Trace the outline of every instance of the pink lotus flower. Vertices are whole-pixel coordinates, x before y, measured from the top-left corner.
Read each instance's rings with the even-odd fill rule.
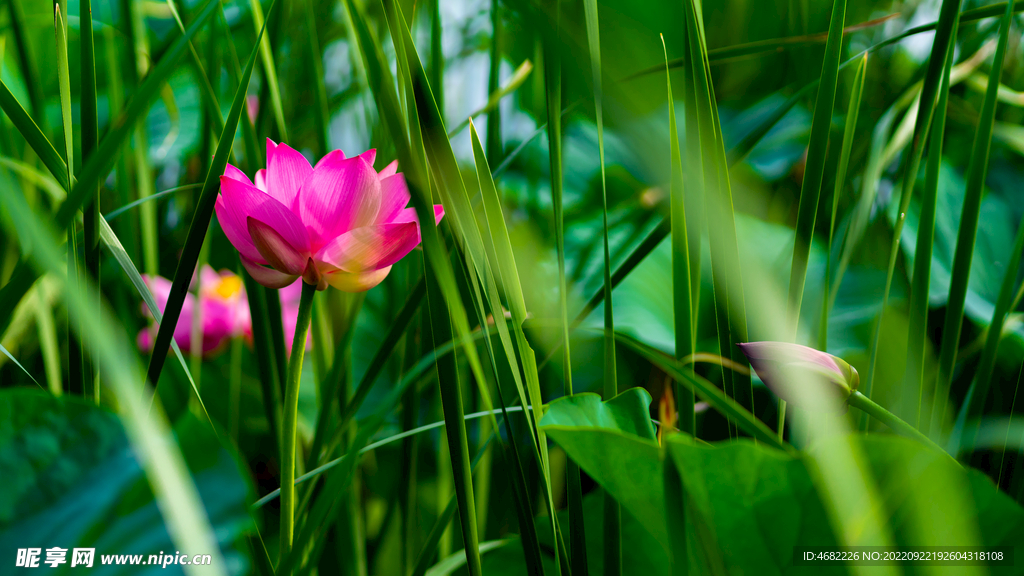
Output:
[[[859,376],[856,369],[840,358],[802,345],[782,342],[752,342],[738,344],[760,378],[777,396],[796,406],[806,406],[820,398],[823,390],[827,400],[838,400],[840,404],[846,401],[859,385]],[[811,389],[805,386],[828,383],[827,387]]]
[[[349,159],[339,149],[329,153],[312,168],[303,155],[283,143],[278,145],[267,139],[267,169],[256,172],[255,183],[229,163],[221,179],[221,191],[216,202],[216,214],[225,234],[240,254],[242,263],[257,282],[272,289],[288,286],[298,277],[322,290],[329,285],[347,292],[365,291],[377,285],[387,276],[393,264],[410,252],[421,240],[419,224],[414,208],[405,208],[411,197],[403,175],[397,172],[397,162],[393,162],[378,173],[374,169],[375,149]],[[435,222],[439,222],[444,213],[442,205],[434,205]]]
[[[246,295],[240,277],[229,271],[215,272],[210,266],[204,266],[200,272],[199,294],[187,293],[173,336],[179,347],[187,353],[192,349],[191,342],[193,321],[197,297],[199,302],[202,327],[202,352],[205,357],[217,351],[231,338],[242,336],[251,337],[251,322]],[[166,278],[143,276],[144,280],[151,290],[161,312],[165,309],[172,282]],[[139,332],[138,343],[140,349],[148,352],[153,347],[158,327],[155,323]],[[144,304],[143,311],[149,318],[154,317]]]

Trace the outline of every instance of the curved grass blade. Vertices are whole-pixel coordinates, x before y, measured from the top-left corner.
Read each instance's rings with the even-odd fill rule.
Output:
[[[246,92],[263,34],[262,29],[257,39],[257,46],[253,49],[242,75],[242,79],[235,93],[230,111],[213,160],[210,165],[172,282],[164,313],[165,322],[161,323],[158,331],[148,369],[148,379],[155,388],[158,384],[160,375],[178,318],[212,217],[219,186],[219,175],[223,173],[246,97]],[[269,7],[272,12],[276,0]]]
[[[188,46],[192,59],[192,63],[197,73],[200,92],[207,107],[207,111],[214,123],[212,129],[219,133],[223,128],[224,120],[216,94],[200,58],[192,42],[189,41]],[[180,31],[185,35],[186,29],[173,0],[167,0],[168,7]]]
[[[878,346],[881,336],[882,321],[887,305],[904,223],[923,153],[924,143],[931,125],[935,107],[936,98],[944,68],[946,54],[950,44],[955,42],[955,33],[959,16],[960,0],[943,0],[934,41],[922,87],[921,97],[915,125],[912,149],[905,167],[899,208],[894,228],[888,263],[887,274],[881,305],[880,313],[872,343],[870,365],[861,392],[870,399],[876,369]],[[861,424],[862,429],[867,427],[867,419],[862,417]]]
[[[42,162],[47,169],[65,190],[70,189],[70,182],[67,171],[66,163],[63,158],[45,136],[38,125],[29,115],[11,92],[7,85],[0,79],[0,107]]]
[[[0,343],[0,351],[9,359],[42,390],[46,390],[19,361]]]
[[[89,194],[101,181],[110,170],[119,155],[119,151],[136,123],[148,110],[150,104],[162,85],[176,69],[177,61],[183,53],[188,41],[196,34],[219,3],[214,0],[206,0],[202,7],[196,10],[196,17],[190,25],[187,34],[176,39],[164,53],[158,64],[152,69],[122,114],[113,122],[98,148],[84,164],[73,187],[65,186],[70,192],[53,219],[55,227],[67,228]],[[0,291],[0,334],[7,327],[14,308],[38,277],[33,268],[23,261],[16,268],[9,281]],[[7,88],[0,83],[0,105],[19,127],[29,129],[34,126],[36,131],[25,136],[35,150],[37,144],[45,152],[44,140],[39,140],[42,134],[20,106],[10,106],[17,103]],[[37,152],[60,183],[70,185],[70,178],[60,175],[61,169],[58,165],[47,164],[43,154]],[[54,151],[50,161],[61,158]],[[20,120],[13,120],[16,115]]]
[[[987,173],[998,91],[1013,13],[1013,3],[1007,3],[1006,10],[1000,25],[998,42],[980,115],[966,174],[964,200],[951,273],[949,296],[943,328],[932,420],[939,427],[933,427],[933,431],[943,431],[941,426],[948,402],[949,388],[958,348],[969,275],[976,237],[982,192]]]
[[[143,300],[158,324],[162,322],[163,316],[148,286],[143,279],[117,237],[106,221],[102,220],[100,224],[100,237],[103,244],[112,254]],[[188,380],[206,419],[210,422],[215,435],[219,436],[211,418],[204,404],[196,384],[189,368],[176,341],[172,339],[170,344]]]
[[[471,119],[475,118],[483,114],[487,114],[496,110],[500,102],[504,97],[513,93],[526,81],[533,69],[533,64],[528,60],[524,60],[522,64],[515,70],[504,86],[497,90],[492,92],[485,104],[468,115],[466,120],[462,122],[448,132],[448,137],[451,138],[460,132],[469,125]]]
[[[916,425],[927,435],[930,428],[930,409],[923,422],[922,417],[925,389],[925,348],[927,340],[927,320],[929,293],[939,179],[952,65],[955,42],[951,42],[948,49],[936,113],[931,131],[928,157],[916,246],[914,268],[911,284],[906,374],[905,379],[906,389],[912,393],[916,386],[917,396],[911,407]]]
[[[843,28],[847,4],[846,0],[834,0],[824,58],[813,116],[804,173],[800,192],[789,288],[790,317],[793,323],[791,330],[792,338],[797,339],[801,306],[805,284],[810,247],[813,235],[824,171],[833,111],[843,36]]]
[[[139,199],[107,213],[102,217],[109,222],[128,211],[142,204],[184,191],[198,189],[202,188],[203,184],[195,183],[176,187],[161,191]]]
[[[851,91],[851,96],[846,115],[846,123],[833,191],[831,215],[828,236],[826,274],[824,284],[825,296],[822,300],[822,308],[817,341],[817,350],[827,351],[828,325],[832,302],[827,296],[831,291],[833,260],[833,245],[835,241],[835,226],[839,199],[840,195],[845,187],[846,179],[862,97],[869,55],[865,54],[857,70]]]

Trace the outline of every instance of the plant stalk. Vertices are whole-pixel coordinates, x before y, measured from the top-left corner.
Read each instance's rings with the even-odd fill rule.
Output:
[[[858,391],[854,391],[848,400],[849,406],[856,408],[886,425],[898,434],[918,441],[926,446],[943,454],[947,454],[945,450],[911,425],[896,416]]]
[[[285,558],[290,551],[294,533],[296,441],[297,431],[297,418],[300,380],[306,340],[310,324],[313,297],[316,291],[316,286],[303,282],[296,326],[288,368],[284,410],[283,439],[281,448],[282,452],[281,503],[280,538],[280,559]]]

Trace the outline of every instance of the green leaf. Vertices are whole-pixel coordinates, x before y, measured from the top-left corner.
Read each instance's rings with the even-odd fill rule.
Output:
[[[644,430],[639,420],[648,419],[647,433],[652,432],[646,410],[642,405],[646,392],[641,390],[625,392],[617,398],[626,397],[619,406],[608,407],[603,411],[582,416],[575,396],[552,402],[550,413],[554,413],[550,421],[547,414],[539,427],[567,453],[585,471],[624,508],[637,519],[654,540],[667,550],[669,545],[664,518],[664,496],[662,488],[662,465],[657,444],[653,438],[634,434],[630,430]],[[585,399],[582,407],[593,409],[598,405]],[[620,422],[628,423],[627,429],[618,428]]]
[[[583,393],[557,399],[549,404],[540,425],[547,429],[558,427],[563,428],[574,428],[585,427],[615,430],[634,435],[652,441],[656,441],[656,433],[648,413],[651,397],[643,388],[638,387],[629,389],[606,401],[602,401],[599,395],[591,393]]]
[[[94,572],[108,574],[119,572],[120,567],[100,565],[100,554],[143,554],[143,564],[150,554],[177,549],[122,426],[115,415],[73,397],[57,398],[30,390],[22,389],[0,392],[0,453],[5,454],[5,490],[0,499],[0,545],[7,549],[39,546],[42,542],[68,549],[79,547],[96,547]],[[233,563],[247,563],[239,541],[242,534],[255,528],[245,506],[253,491],[245,466],[238,455],[222,447],[206,425],[188,415],[175,426],[175,435],[191,474],[197,479],[197,488],[206,512],[215,527],[223,557]],[[134,573],[162,573],[160,566],[150,566]],[[197,549],[187,554],[213,552]]]

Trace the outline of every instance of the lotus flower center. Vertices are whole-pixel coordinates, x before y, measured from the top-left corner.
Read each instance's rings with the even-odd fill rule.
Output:
[[[221,276],[219,281],[211,288],[211,292],[222,299],[229,299],[236,295],[241,291],[242,285],[241,279],[237,276],[233,275]]]

